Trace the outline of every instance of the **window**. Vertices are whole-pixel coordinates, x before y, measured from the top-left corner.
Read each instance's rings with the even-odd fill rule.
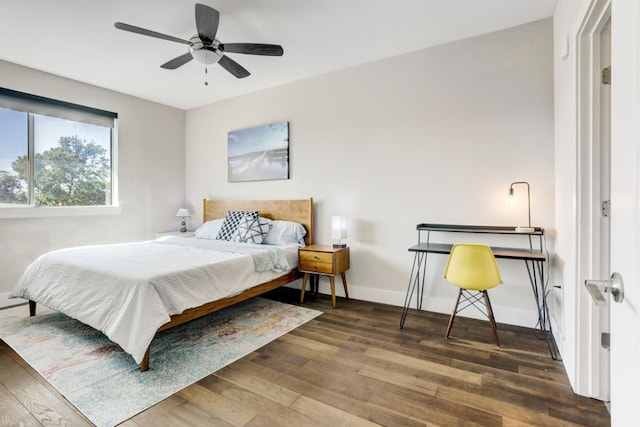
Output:
[[[0,88],[0,208],[79,207],[116,206],[114,155],[116,151],[115,140],[117,114],[87,107]]]

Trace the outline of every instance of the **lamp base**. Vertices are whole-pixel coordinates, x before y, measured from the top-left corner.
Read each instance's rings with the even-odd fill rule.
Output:
[[[348,246],[345,244],[335,244],[334,242],[333,247],[334,248],[345,248]]]

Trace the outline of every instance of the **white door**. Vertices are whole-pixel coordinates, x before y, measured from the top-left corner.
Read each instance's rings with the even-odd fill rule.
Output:
[[[637,268],[640,263],[640,66],[640,5],[638,1],[614,0],[612,4],[612,33],[611,152],[611,271],[620,273],[624,284],[624,300],[620,303],[611,303],[611,413],[613,426],[637,426],[640,422],[640,276]]]
[[[611,85],[609,79],[604,79],[603,71],[611,66],[611,35],[610,0],[594,0],[579,29],[577,49],[578,69],[578,119],[579,127],[578,140],[579,190],[578,217],[578,268],[580,280],[610,277],[610,214],[606,208],[606,202],[610,200],[610,143],[611,137],[610,114]],[[608,298],[601,298],[594,303],[586,294],[585,289],[578,289],[577,301],[580,307],[579,314],[578,357],[576,363],[579,371],[576,380],[576,390],[581,394],[606,401],[610,401],[610,356],[608,347],[602,337],[610,332],[610,302]]]

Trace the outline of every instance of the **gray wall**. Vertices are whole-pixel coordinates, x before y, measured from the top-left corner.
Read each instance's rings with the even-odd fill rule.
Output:
[[[413,259],[406,249],[417,241],[415,225],[421,222],[497,225],[522,225],[526,223],[526,201],[520,199],[517,208],[508,208],[507,193],[510,182],[525,180],[531,184],[532,222],[554,235],[553,57],[552,23],[549,19],[297,82],[188,111],[186,117],[186,205],[201,217],[202,198],[315,198],[315,242],[330,244],[330,216],[339,214],[349,216],[349,245],[351,249],[351,270],[347,273],[351,297],[402,305]],[[227,183],[227,131],[283,120],[290,121],[290,180],[241,183]],[[498,321],[534,327],[537,317],[526,270],[522,262],[500,262],[505,284],[491,292]],[[451,310],[456,290],[441,279],[445,257],[430,258],[425,308],[446,313]],[[516,187],[518,195],[526,194],[524,187]],[[320,288],[326,292],[329,285],[323,280]],[[503,239],[491,243],[517,244]],[[477,240],[479,236],[464,236],[468,240]],[[547,239],[551,253],[553,240]]]
[[[119,154],[118,158],[121,213],[116,215],[80,216],[45,218],[0,218],[0,307],[16,300],[7,301],[6,296],[27,266],[40,255],[50,250],[82,244],[93,244],[140,240],[154,238],[155,232],[179,228],[179,219],[175,217],[176,210],[184,204],[184,151],[185,117],[184,111],[168,107],[5,62],[0,61],[1,86],[8,88],[119,113],[118,127]]]

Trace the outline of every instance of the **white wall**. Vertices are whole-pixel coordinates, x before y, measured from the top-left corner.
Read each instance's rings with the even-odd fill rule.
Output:
[[[549,19],[309,79],[188,111],[186,117],[186,205],[201,217],[202,198],[267,199],[314,197],[316,243],[330,244],[330,215],[349,215],[349,245],[351,249],[351,269],[347,274],[352,298],[402,305],[413,259],[407,248],[417,241],[415,225],[420,222],[492,225],[521,225],[526,223],[526,202],[511,210],[507,205],[507,192],[510,182],[525,180],[531,184],[532,222],[554,235],[554,189],[552,23]],[[283,120],[290,121],[290,180],[241,183],[227,183],[227,131]],[[505,284],[491,292],[497,321],[534,327],[537,317],[526,270],[522,262],[508,261],[500,263]],[[457,291],[441,279],[445,257],[430,258],[426,309],[449,313]],[[510,239],[490,243],[517,244]],[[526,195],[524,187],[516,187],[516,192]],[[469,241],[481,237],[465,236]]]
[[[175,211],[184,204],[184,155],[185,115],[184,111],[164,106],[9,63],[0,61],[1,86],[7,88],[106,110],[118,112],[119,170],[119,191],[122,213],[117,215],[44,218],[0,219],[0,306],[17,302],[5,298],[28,264],[47,251],[77,245],[139,240],[154,238],[157,231],[179,228],[179,219],[175,217]]]

